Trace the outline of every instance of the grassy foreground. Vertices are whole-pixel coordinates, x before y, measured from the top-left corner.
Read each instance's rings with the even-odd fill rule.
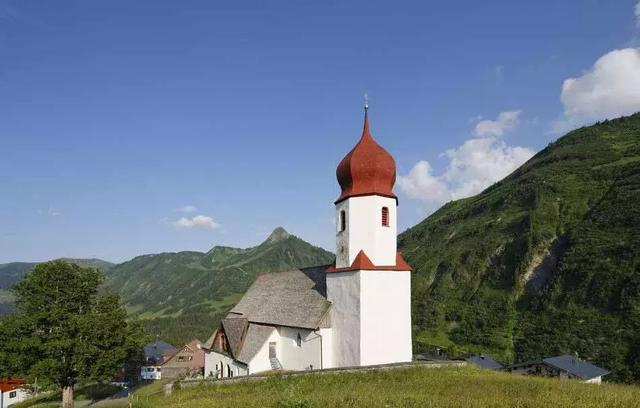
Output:
[[[640,407],[640,386],[605,384],[600,386],[567,380],[524,377],[478,369],[473,367],[443,368],[411,367],[412,368],[350,373],[314,374],[293,377],[275,376],[264,381],[219,385],[203,385],[174,391],[171,396],[154,395],[135,402],[133,407],[284,407],[288,408],[327,407],[553,407]]]

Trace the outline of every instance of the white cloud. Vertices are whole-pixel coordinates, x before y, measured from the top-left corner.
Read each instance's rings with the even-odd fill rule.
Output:
[[[398,185],[402,191],[410,197],[415,199],[419,199],[427,203],[443,203],[450,200],[452,196],[447,184],[441,178],[432,174],[432,170],[429,162],[423,160],[418,162],[406,176],[400,176],[398,179]]]
[[[513,129],[518,123],[521,110],[514,111],[509,111],[501,112],[496,120],[482,120],[477,123],[474,130],[474,135],[478,137],[501,137],[506,132]]]
[[[561,98],[564,108],[564,117],[554,124],[554,130],[559,133],[590,121],[613,118],[634,113],[640,110],[640,48],[626,48],[611,51],[599,58],[590,70],[578,77],[565,79],[562,86]],[[636,11],[640,13],[640,3],[636,7]]]
[[[172,223],[176,228],[181,229],[193,229],[212,230],[216,229],[220,227],[220,225],[214,221],[211,217],[203,215],[197,215],[191,218],[183,217]]]
[[[467,197],[478,193],[509,174],[533,156],[535,152],[529,148],[508,146],[501,138],[506,132],[515,128],[518,124],[521,111],[509,111],[500,113],[496,120],[484,120],[478,123],[473,132],[475,137],[466,141],[459,147],[447,150],[443,155],[449,162],[444,172],[439,175],[434,175],[430,164],[426,161],[419,161],[407,175],[398,177],[398,184],[401,190],[409,197],[420,200],[429,205],[439,205],[451,200]]]
[[[176,209],[177,212],[187,213],[191,213],[196,211],[197,209],[198,208],[192,205],[186,205]]]

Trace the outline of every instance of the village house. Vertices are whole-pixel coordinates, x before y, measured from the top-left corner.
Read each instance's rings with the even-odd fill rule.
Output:
[[[162,378],[175,378],[182,374],[186,374],[192,376],[203,374],[204,364],[204,352],[202,348],[202,344],[199,340],[194,339],[166,359],[162,365]]]
[[[501,363],[497,362],[492,356],[488,355],[477,355],[465,359],[465,361],[469,363],[477,366],[481,368],[497,371],[501,371],[504,367]]]
[[[25,380],[19,379],[0,379],[0,408],[6,408],[21,402],[29,398],[30,394],[26,388],[26,384]]]
[[[512,365],[505,369],[516,375],[534,375],[552,377],[558,377],[562,379],[577,379],[589,383],[601,384],[603,376],[607,375],[609,371],[585,361],[579,360],[577,357],[568,355],[559,356],[521,363]]]
[[[162,365],[166,359],[167,359],[178,350],[170,344],[158,339],[155,340],[155,341],[144,346],[145,363],[141,368],[141,378],[144,380],[160,380],[162,377]]]
[[[360,140],[339,164],[336,171],[341,193],[335,203],[336,231],[336,259],[334,264],[285,272],[260,275],[239,302],[222,321],[205,344],[205,375],[219,378],[246,375],[269,370],[310,370],[339,367],[376,365],[412,361],[410,293],[411,289],[411,268],[397,251],[397,198],[392,190],[396,179],[396,168],[394,158],[371,137],[366,105],[364,127]]]

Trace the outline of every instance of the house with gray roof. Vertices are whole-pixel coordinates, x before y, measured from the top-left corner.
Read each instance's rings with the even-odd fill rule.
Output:
[[[397,176],[394,158],[372,138],[368,122],[368,108],[366,104],[363,132],[358,144],[339,162],[336,173],[341,192],[335,203],[336,261],[331,265],[260,275],[240,301],[221,322],[203,347],[205,351],[205,376],[219,378],[251,374],[269,370],[309,370],[338,367],[367,366],[412,361],[411,316],[411,267],[397,250],[397,212],[398,200],[392,190]]]
[[[162,378],[162,364],[172,355],[177,351],[177,348],[172,345],[157,338],[155,341],[144,346],[145,363],[141,368],[141,378],[144,380],[158,380]]]
[[[506,370],[514,374],[525,375],[535,375],[553,377],[558,377],[562,379],[577,379],[589,383],[600,384],[603,376],[609,374],[609,371],[605,369],[571,355],[561,355],[559,356],[547,358],[515,364],[507,367]]]
[[[473,364],[481,368],[497,371],[501,371],[504,367],[501,363],[497,362],[492,356],[488,355],[476,355],[465,359],[468,363]]]

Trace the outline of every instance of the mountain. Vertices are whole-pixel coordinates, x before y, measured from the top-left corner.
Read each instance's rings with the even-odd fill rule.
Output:
[[[614,371],[609,379],[620,381],[640,381],[640,204],[640,113],[575,130],[549,145],[513,173],[476,196],[448,203],[423,221],[399,236],[399,245],[404,256],[414,268],[412,301],[416,352],[445,346],[453,356],[474,352],[491,352],[508,362],[564,353],[575,353]]]
[[[283,271],[302,267],[329,264],[334,258],[333,254],[310,244],[288,233],[279,226],[261,245],[245,249],[217,246],[205,253],[190,251],[139,256],[127,262],[115,266],[107,272],[107,286],[121,295],[131,315],[139,318],[148,332],[176,345],[184,343],[194,338],[207,338],[219,321],[237,301],[260,273]]]
[[[0,264],[0,316],[13,311],[13,297],[9,290],[12,286],[21,281],[24,276],[33,269],[37,263],[29,262],[14,262],[12,263]],[[61,258],[60,259],[77,264],[84,267],[91,267],[99,269],[105,272],[115,264],[96,258],[89,259]]]

